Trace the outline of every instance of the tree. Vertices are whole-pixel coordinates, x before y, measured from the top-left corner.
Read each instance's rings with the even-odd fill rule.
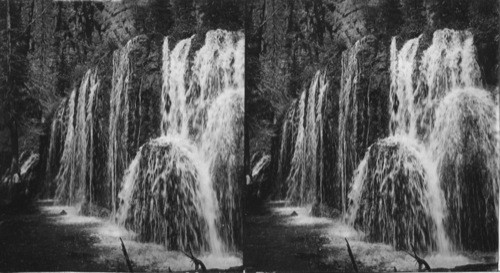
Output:
[[[28,65],[27,58],[30,42],[30,28],[32,24],[33,10],[33,0],[29,5],[25,2],[19,2],[8,0],[2,3],[2,10],[6,12],[0,15],[0,20],[4,21],[5,28],[0,29],[0,37],[2,42],[0,45],[0,50],[7,53],[0,58],[0,68],[1,72],[0,79],[1,84],[0,91],[0,108],[2,111],[3,118],[10,135],[10,147],[12,159],[11,170],[12,173],[19,173],[19,142],[20,128],[26,120],[25,118],[31,116],[36,110],[35,101],[30,98],[29,93],[26,86]],[[23,4],[28,6],[28,24],[23,26],[22,13]]]
[[[16,97],[13,76],[13,70],[14,62],[13,64],[12,35],[12,13],[11,0],[6,0],[6,26],[5,33],[7,43],[4,46],[4,53],[6,50],[5,71],[6,69],[5,77],[1,80],[4,82],[3,99],[2,108],[4,111],[7,126],[10,132],[10,139],[13,163],[11,172],[19,173],[18,158],[18,130],[17,132],[18,125],[17,120],[18,122],[16,107]]]

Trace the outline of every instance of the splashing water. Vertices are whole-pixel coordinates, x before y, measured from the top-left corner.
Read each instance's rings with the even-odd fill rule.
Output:
[[[76,207],[72,206],[52,206],[42,205],[41,208],[42,213],[48,215],[50,219],[60,225],[65,225],[71,228],[77,227],[81,230],[88,233],[94,238],[98,239],[98,242],[93,245],[93,252],[97,249],[106,255],[95,255],[94,261],[101,264],[113,264],[123,259],[123,253],[121,247],[120,238],[123,239],[126,249],[134,264],[138,269],[148,271],[178,271],[189,270],[193,268],[192,261],[182,253],[175,251],[166,251],[163,246],[151,243],[143,243],[134,241],[137,235],[114,223],[105,219],[81,215]],[[198,256],[198,258],[203,261],[207,268],[214,269],[224,269],[241,265],[241,259],[237,257],[217,256],[210,254]],[[61,215],[62,209],[68,213]]]
[[[458,248],[496,250],[498,246],[491,238],[497,238],[498,214],[499,152],[496,110],[498,106],[489,92],[481,89],[469,87],[452,91],[444,98],[437,109],[434,129],[431,134],[430,139],[431,150],[436,161],[442,187],[445,192],[449,213],[445,222],[448,227],[447,229]]]
[[[198,214],[204,204],[200,197],[204,182],[209,176],[207,167],[199,159],[201,158],[196,149],[188,140],[180,138],[162,137],[145,144],[130,165],[126,173],[122,190],[119,197],[123,201],[118,212],[118,224],[129,228],[137,233],[142,241],[162,242],[168,249],[195,250],[203,249],[210,239],[209,229],[207,225],[207,219]],[[151,202],[142,202],[141,199],[146,197]],[[136,181],[141,181],[140,187],[135,187]]]
[[[218,254],[236,250],[236,240],[240,235],[239,181],[242,165],[244,94],[244,34],[217,30],[207,32],[205,44],[195,55],[190,70],[188,58],[193,37],[180,41],[171,52],[169,45],[169,37],[165,38],[163,49],[163,80],[161,109],[162,117],[161,131],[163,136],[143,146],[127,170],[122,189],[119,196],[121,203],[118,215],[118,222],[133,229],[145,240],[163,243],[170,249],[186,250],[190,247]],[[167,213],[161,208],[177,207],[179,214]],[[145,199],[137,197],[146,194]],[[189,210],[187,220],[184,215]],[[165,240],[176,242],[168,244]],[[140,178],[147,174],[146,179]]]
[[[187,128],[183,122],[186,118],[187,113],[186,106],[186,84],[185,79],[188,73],[189,63],[187,58],[191,47],[191,42],[194,37],[193,35],[192,37],[179,42],[171,52],[169,48],[169,37],[165,37],[163,45],[163,65],[162,70],[163,74],[162,97],[162,127],[161,129],[162,135],[166,135],[168,130],[181,132],[181,134],[188,135]]]
[[[420,37],[408,40],[398,52],[394,38],[391,45],[391,92],[390,96],[391,112],[390,129],[392,136],[371,146],[354,174],[352,190],[349,196],[351,206],[347,216],[349,223],[363,226],[373,240],[391,243],[397,247],[405,248],[411,244],[420,245],[421,249],[436,249],[444,254],[452,250],[449,233],[453,233],[454,219],[449,217],[448,205],[455,210],[461,203],[457,193],[474,196],[473,191],[461,189],[460,183],[450,181],[460,181],[460,171],[469,158],[481,154],[479,161],[484,164],[489,176],[485,180],[486,188],[493,192],[489,202],[498,204],[498,195],[495,190],[498,189],[498,140],[494,138],[494,103],[486,91],[469,87],[481,87],[481,81],[479,67],[476,61],[472,35],[469,31],[443,30],[435,31],[431,46],[421,54],[421,60],[417,60]],[[391,234],[384,235],[383,230],[396,224],[396,228],[404,232],[407,228],[405,223],[395,224],[413,213],[419,211],[423,218],[432,219],[424,224],[415,223],[413,228],[420,229],[422,233],[430,233],[426,239],[408,234],[395,235]],[[402,201],[395,191],[395,187],[384,190],[389,199],[381,207],[373,200],[368,197],[371,188],[387,184],[384,180],[396,185],[405,182],[406,189],[400,189],[419,199],[408,203],[407,197]],[[406,207],[397,218],[388,208],[400,206]],[[488,209],[479,206],[475,214],[488,214]],[[373,214],[375,207],[386,210],[385,214]],[[388,143],[398,139],[395,151]],[[464,146],[464,137],[473,141],[468,146]],[[405,238],[406,243],[396,242],[399,236]],[[481,233],[488,229],[483,223]],[[382,222],[373,223],[379,216]],[[454,244],[462,244],[452,237]],[[455,193],[450,204],[450,193]],[[446,189],[446,200],[442,187]],[[412,223],[412,218],[405,222]],[[475,196],[475,200],[483,198]]]
[[[436,197],[431,195],[435,192],[427,181],[435,181],[436,177],[429,165],[431,161],[422,148],[414,139],[398,135],[381,140],[370,147],[365,157],[354,174],[354,183],[348,199],[354,201],[348,211],[347,222],[352,226],[357,226],[366,233],[366,237],[369,241],[389,243],[399,249],[411,249],[412,245],[419,249],[434,248],[435,243],[440,241],[436,232],[439,228],[433,219],[431,209],[435,207]]]
[[[88,70],[82,80],[79,88],[72,91],[69,99],[68,128],[67,128],[63,154],[61,160],[59,172],[56,178],[57,187],[56,194],[56,199],[60,202],[73,205],[80,202],[92,200],[91,191],[92,175],[93,135],[93,121],[92,114],[94,110],[94,103],[95,95],[99,87],[99,82],[97,78],[97,71]]]
[[[468,31],[456,31],[448,29],[435,31],[431,46],[423,52],[421,60],[417,60],[416,55],[421,37],[408,41],[400,51],[396,51],[396,43],[394,37],[391,46],[391,103],[393,112],[391,116],[391,133],[396,134],[407,134],[415,138],[422,140],[427,143],[429,135],[433,128],[435,117],[434,111],[444,96],[454,88],[471,86],[480,87],[481,83],[480,69],[475,58],[475,48],[473,44],[473,35]]]
[[[391,43],[391,86],[390,105],[392,105],[390,129],[392,134],[409,134],[415,136],[415,132],[409,133],[410,128],[416,128],[415,124],[411,123],[415,121],[414,114],[414,100],[413,96],[414,84],[413,80],[415,72],[417,68],[416,56],[421,36],[406,42],[399,52],[396,47],[396,41],[394,37]]]
[[[317,176],[318,172],[322,172],[322,152],[321,154],[323,127],[323,101],[328,85],[324,74],[318,71],[313,79],[309,89],[304,91],[301,96],[298,106],[298,112],[299,120],[296,139],[294,149],[289,175],[287,179],[288,188],[287,199],[295,204],[302,205],[310,204],[315,201],[317,186]],[[321,178],[318,185],[322,187],[323,180]]]
[[[237,234],[241,234],[241,223],[242,219],[240,202],[242,189],[239,185],[242,180],[243,155],[242,151],[243,147],[244,127],[244,95],[241,89],[229,89],[222,94],[214,101],[207,114],[208,118],[206,128],[201,138],[202,148],[203,154],[209,164],[212,183],[212,188],[207,188],[206,191],[213,190],[217,193],[219,210],[215,204],[214,211],[220,215],[216,215],[217,223],[222,228],[218,229],[223,240],[233,250],[236,246]]]

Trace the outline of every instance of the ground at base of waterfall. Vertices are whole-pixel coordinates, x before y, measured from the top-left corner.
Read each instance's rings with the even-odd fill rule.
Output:
[[[25,207],[0,211],[0,267],[0,272],[9,271],[114,271],[129,272],[123,253],[120,238],[123,241],[135,272],[154,271],[168,272],[194,270],[195,266],[190,259],[181,252],[168,250],[162,245],[151,243],[139,242],[135,240],[135,234],[117,225],[112,221],[108,219],[80,215],[77,207],[54,205],[52,201],[39,201],[33,205]],[[207,253],[196,257],[203,262],[209,271],[241,271],[242,260],[240,253],[215,255]]]
[[[59,225],[54,221],[55,215],[49,215],[42,213],[38,205],[32,205],[27,207],[5,210],[0,213],[0,258],[0,271],[124,271],[128,271],[125,260],[106,261],[98,262],[98,257],[106,255],[105,250],[94,246],[98,239],[80,225]],[[87,227],[94,224],[88,222]]]
[[[321,247],[324,241],[315,230],[311,230],[306,227],[296,228],[280,226],[281,217],[265,216],[251,217],[247,218],[245,223],[244,266],[247,271],[294,271],[298,272],[319,271],[349,271],[347,262],[332,264],[328,264],[323,261],[326,256],[335,254]]]
[[[308,216],[308,209],[296,207],[285,207],[272,203],[267,205],[263,211],[245,216],[244,259],[244,267],[248,272],[259,271],[320,271],[355,272],[348,253],[345,238],[348,238],[359,272],[388,271],[418,271],[418,266],[414,259],[405,252],[395,250],[387,245],[364,242],[356,232],[342,223],[340,219],[317,218]],[[446,256],[435,254],[422,255],[435,271],[498,271],[498,253],[475,253],[462,253]]]

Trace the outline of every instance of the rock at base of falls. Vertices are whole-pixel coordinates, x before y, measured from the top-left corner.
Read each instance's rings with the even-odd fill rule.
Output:
[[[342,214],[340,210],[333,208],[322,203],[317,202],[312,205],[311,212],[310,211],[311,216],[317,217],[321,217],[336,218],[340,217]]]
[[[97,217],[104,218],[108,218],[112,215],[110,210],[106,208],[92,203],[86,202],[82,204],[81,205],[78,213],[84,215]]]
[[[27,151],[22,153],[19,157],[19,161],[21,162],[19,169],[19,173],[14,173],[15,165],[14,161],[11,166],[0,179],[0,208],[7,205],[16,204],[27,201],[34,196],[39,188],[40,181],[38,181],[40,176],[40,159],[39,154]]]
[[[252,171],[251,176],[249,174],[245,190],[246,191],[245,198],[245,210],[248,212],[258,212],[264,209],[264,203],[271,195],[275,189],[271,188],[276,185],[272,184],[277,182],[272,180],[272,168],[271,156],[262,152],[258,152],[253,155],[250,163],[252,167]]]
[[[369,35],[359,40],[350,48],[342,53],[342,73],[339,106],[339,120],[338,175],[342,188],[341,195],[336,198],[343,200],[340,209],[345,209],[349,185],[354,171],[369,146],[379,139],[387,136],[390,117],[388,112],[389,98],[389,48],[373,36]]]
[[[495,207],[498,203],[499,157],[498,137],[496,130],[498,123],[495,112],[497,108],[491,95],[488,91],[475,88],[453,89],[441,102],[436,113],[435,129],[431,135],[431,144],[438,160],[438,172],[448,207],[448,216],[445,220],[445,226],[455,246],[460,249],[492,251],[498,249],[498,220]]]
[[[253,159],[251,163],[252,165],[251,183],[248,185],[256,191],[251,193],[258,198],[266,199],[269,196],[270,192],[269,186],[271,181],[269,181],[270,175],[271,157],[267,154],[255,154]]]
[[[164,244],[170,250],[190,250],[197,251],[206,249],[208,243],[205,236],[208,232],[207,224],[201,214],[200,187],[200,173],[192,160],[184,148],[171,142],[163,143],[151,142],[144,145],[132,163],[125,176],[123,188],[120,194],[121,202],[117,221],[138,234],[139,240]]]
[[[429,203],[427,195],[428,187],[426,182],[429,176],[413,146],[402,140],[387,138],[372,145],[355,173],[351,192],[349,196],[350,205],[348,213],[348,222],[365,233],[367,240],[373,242],[381,242],[389,244],[400,250],[411,250],[413,245],[419,250],[431,250],[435,248],[435,241],[432,235],[436,229],[429,212]]]

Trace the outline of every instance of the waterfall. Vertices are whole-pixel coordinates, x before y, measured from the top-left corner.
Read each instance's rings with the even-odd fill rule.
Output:
[[[357,167],[369,146],[379,139],[388,135],[389,116],[387,112],[389,80],[388,61],[388,51],[386,46],[371,34],[357,41],[351,48],[342,52],[342,71],[340,83],[338,125],[338,143],[336,167],[339,190],[335,191],[334,199],[344,214],[347,209],[347,197],[355,168]]]
[[[186,85],[185,78],[188,73],[189,63],[187,58],[191,47],[191,42],[194,36],[190,38],[182,40],[175,46],[172,52],[170,52],[169,45],[169,38],[166,37],[163,44],[163,62],[162,71],[163,75],[162,94],[162,102],[161,106],[162,112],[162,116],[161,131],[162,135],[167,135],[167,130],[176,131],[180,131],[184,134],[187,134],[187,124],[183,122],[186,118],[187,113],[186,104]]]
[[[490,92],[478,88],[469,87],[461,89],[455,89],[443,98],[435,113],[435,125],[430,136],[430,147],[437,166],[441,186],[444,190],[449,213],[444,221],[449,233],[457,248],[462,249],[498,249],[496,241],[491,238],[497,238],[498,216],[498,192],[500,157],[498,139],[496,108],[499,108]]]
[[[277,176],[277,180],[279,193],[278,195],[280,198],[284,198],[288,189],[287,185],[285,182],[290,170],[290,166],[294,151],[294,145],[296,141],[297,131],[297,114],[298,104],[301,100],[294,100],[294,101],[287,110],[283,123],[281,130],[280,148],[279,153]]]
[[[477,89],[481,84],[480,70],[476,60],[472,34],[468,31],[444,30],[435,31],[431,46],[419,54],[420,37],[407,41],[399,51],[394,37],[391,46],[390,132],[392,136],[381,140],[370,147],[354,174],[352,189],[349,195],[350,203],[348,222],[363,227],[369,234],[383,234],[374,240],[390,243],[400,248],[408,248],[411,243],[427,249],[436,249],[441,252],[463,247],[456,235],[449,237],[458,232],[454,223],[456,215],[483,215],[477,219],[485,220],[484,215],[491,215],[498,203],[498,193],[493,191],[498,188],[498,141],[494,135],[495,114],[494,101],[487,91]],[[416,225],[430,233],[430,240],[412,236],[406,243],[396,242],[395,234],[384,236],[382,231],[410,216],[406,222]],[[475,212],[464,212],[460,195],[471,195],[476,201],[484,198],[482,194],[474,193],[472,185],[466,183],[475,183],[486,192],[490,191],[487,202],[495,205],[477,205]],[[379,207],[375,200],[366,197],[374,186],[369,183],[377,185],[395,185],[387,194],[388,200]],[[479,167],[484,166],[487,174],[482,176],[479,183],[467,178],[467,172],[472,173],[471,166]],[[411,217],[422,212],[433,221],[431,225],[426,222],[412,223]],[[371,222],[380,216],[369,214],[374,212],[381,208],[392,214],[382,215],[383,223],[376,226]],[[481,227],[476,226],[474,232],[486,233],[489,239],[493,238],[491,229],[483,222]],[[398,183],[404,183],[407,188],[404,199],[394,195]],[[389,208],[407,205],[407,210],[396,216]],[[425,197],[408,207],[409,196]],[[476,224],[467,224],[458,216],[458,225],[465,229]],[[396,149],[386,143],[394,139],[400,140]],[[475,249],[482,248],[476,241],[486,242],[487,238],[471,239],[476,242]],[[406,223],[400,223],[397,229],[407,229]],[[461,237],[468,238],[474,234],[462,232]],[[421,179],[426,182],[416,187]],[[414,151],[410,156],[405,150]],[[474,165],[469,162],[481,162]]]
[[[94,102],[96,93],[99,88],[99,83],[96,70],[88,70],[81,81],[79,88],[74,88],[70,96],[68,106],[69,110],[67,127],[63,153],[58,174],[56,178],[57,187],[56,194],[56,199],[63,203],[74,204],[92,200],[91,191],[92,176],[93,136],[93,120]]]
[[[145,240],[163,243],[170,249],[186,250],[191,248],[218,254],[236,250],[236,241],[241,235],[241,223],[239,197],[243,160],[244,75],[244,38],[242,33],[236,33],[220,30],[207,32],[204,45],[196,52],[192,61],[189,60],[192,37],[179,42],[170,51],[170,37],[165,38],[163,46],[163,63],[162,67],[163,79],[161,108],[162,118],[161,128],[162,136],[143,145],[126,172],[122,189],[119,195],[120,201],[120,208],[117,216],[118,222],[135,231]],[[168,213],[162,208],[177,207],[178,213]],[[190,216],[186,220],[184,211]]]
[[[129,110],[128,87],[131,73],[129,56],[136,39],[131,39],[123,48],[114,52],[113,59],[113,64],[112,87],[110,99],[109,134],[108,148],[107,177],[110,181],[111,187],[111,206],[113,214],[116,213],[116,209],[117,202],[116,198],[119,188],[119,182],[128,162],[127,152],[128,134],[128,116]]]
[[[346,206],[347,202],[346,195],[351,166],[357,163],[356,153],[352,151],[348,151],[349,148],[355,148],[355,146],[350,143],[357,143],[357,119],[353,117],[356,116],[358,112],[358,107],[356,90],[350,88],[352,85],[358,83],[360,80],[358,61],[355,54],[349,54],[349,52],[344,52],[342,58],[342,72],[341,89],[339,97],[339,141],[338,158],[339,162],[338,175],[341,185],[342,211],[345,213],[347,209]],[[356,48],[361,43],[357,42],[354,46],[352,52],[358,52]],[[353,116],[352,120],[348,119]]]
[[[288,188],[287,199],[293,203],[301,205],[311,204],[315,201],[320,201],[315,199],[318,184],[322,186],[322,180],[317,178],[318,174],[323,172],[322,167],[323,160],[321,150],[323,138],[322,139],[323,129],[323,102],[328,85],[324,74],[318,71],[314,77],[309,88],[302,92],[298,106],[298,112],[299,120],[293,155],[291,162],[290,172],[287,179]]]
[[[200,197],[203,189],[202,184],[207,184],[206,180],[210,178],[207,165],[200,160],[201,156],[195,147],[189,140],[178,137],[168,137],[164,136],[156,139],[142,146],[127,170],[119,197],[123,202],[118,209],[118,223],[137,232],[141,241],[152,241],[164,244],[169,249],[178,249],[186,251],[190,248],[195,251],[210,247],[206,244],[214,244],[210,240],[211,232],[207,218],[202,217],[198,212],[203,210],[204,205]],[[141,183],[138,188],[136,184],[137,180]],[[145,198],[149,199],[145,202],[140,201]]]
[[[435,117],[435,110],[445,95],[455,88],[472,86],[481,88],[481,78],[479,66],[475,58],[475,48],[473,44],[473,35],[468,31],[457,31],[446,29],[435,31],[431,46],[422,53],[421,61],[417,60],[416,55],[419,44],[420,37],[407,42],[400,51],[396,51],[395,38],[391,45],[391,103],[393,110],[391,117],[391,133],[396,134],[408,134],[423,141],[428,142],[428,138],[433,128]]]
[[[354,175],[354,181],[348,198],[354,201],[349,209],[347,221],[350,225],[355,225],[365,231],[366,237],[369,241],[381,241],[392,245],[399,249],[411,249],[412,244],[419,250],[435,247],[436,240],[433,236],[437,228],[429,213],[432,205],[428,195],[432,192],[426,181],[434,179],[435,173],[429,172],[429,166],[431,162],[422,148],[415,140],[406,136],[396,135],[381,140],[370,146],[365,157],[361,162]]]
[[[52,197],[55,192],[55,187],[57,186],[53,181],[59,169],[60,165],[60,159],[64,150],[65,139],[66,135],[67,119],[68,99],[64,98],[59,104],[56,110],[52,119],[50,130],[50,142],[48,152],[46,170],[46,180],[47,185],[44,191],[44,196],[48,196]]]

